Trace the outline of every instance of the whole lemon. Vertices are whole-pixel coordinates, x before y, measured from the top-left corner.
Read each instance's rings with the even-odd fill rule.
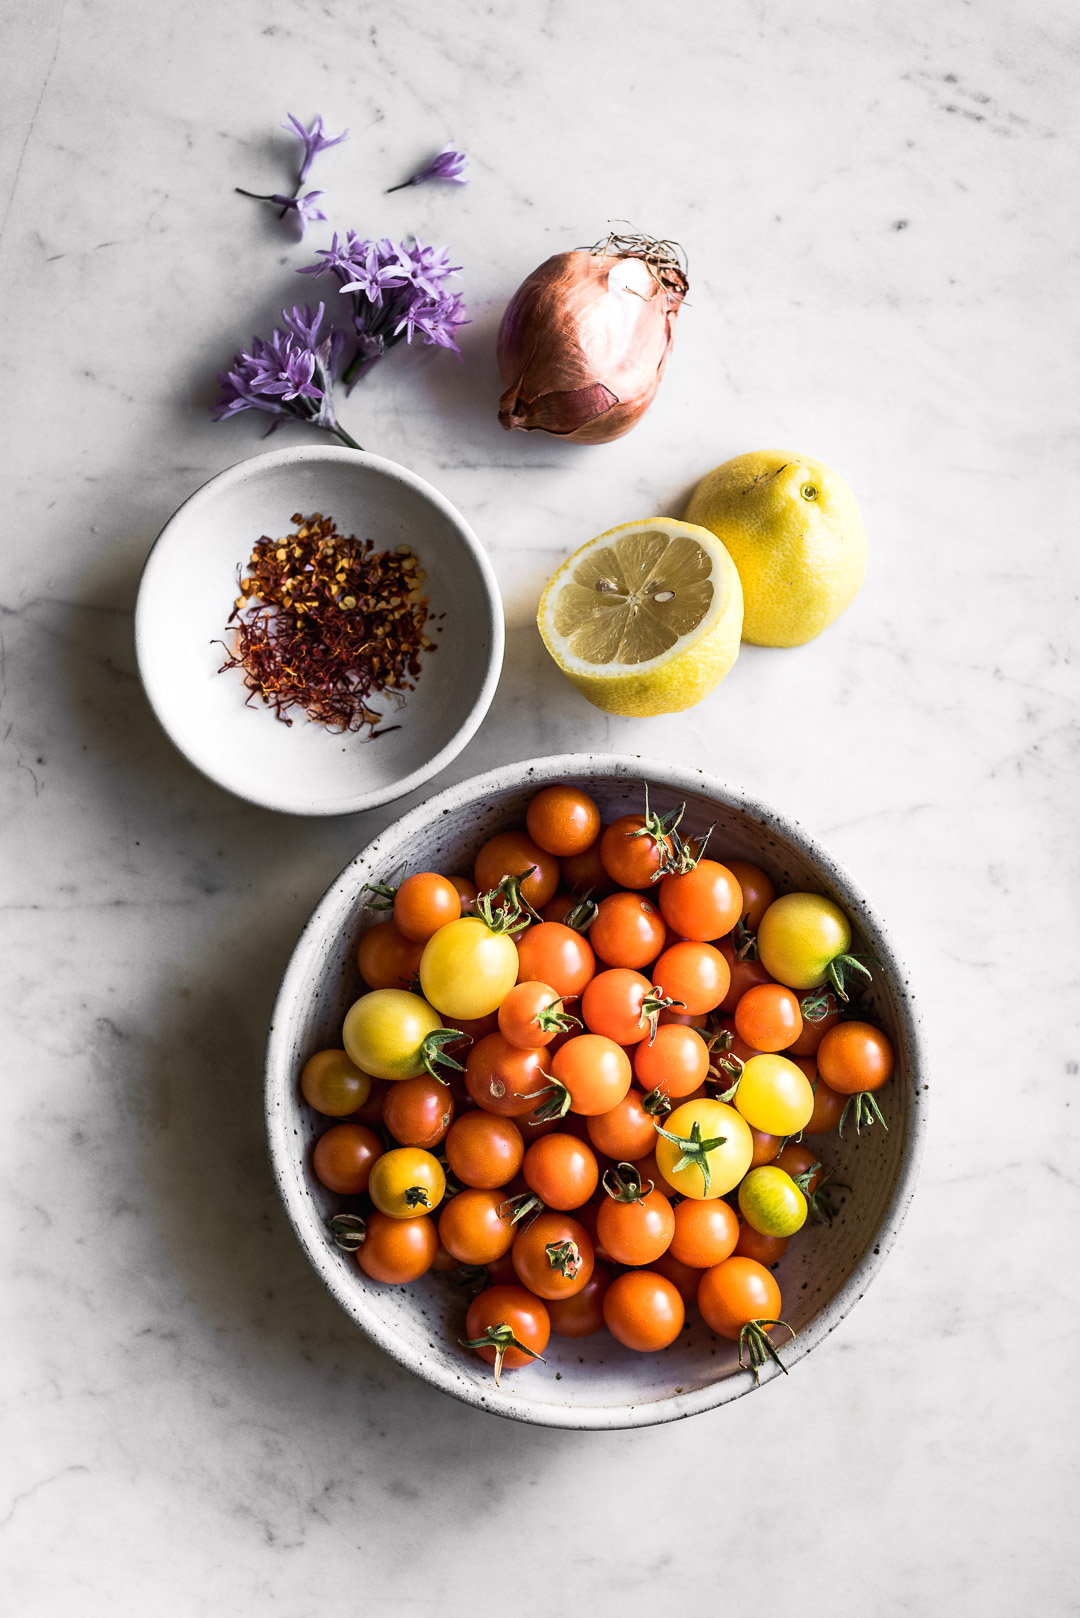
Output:
[[[845,481],[832,469],[805,456],[769,451],[738,456],[709,472],[693,491],[684,520],[709,529],[729,552],[741,579],[744,600],[743,639],[755,644],[779,647],[798,646],[818,636],[851,603],[863,583],[866,563],[866,535],[856,498]]]

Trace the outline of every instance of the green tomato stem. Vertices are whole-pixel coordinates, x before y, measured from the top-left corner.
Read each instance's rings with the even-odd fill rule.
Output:
[[[760,1367],[770,1358],[784,1374],[788,1374],[776,1348],[767,1335],[767,1329],[776,1326],[788,1330],[793,1340],[796,1334],[785,1321],[762,1318],[745,1324],[739,1332],[739,1368],[753,1370],[756,1384],[760,1385]],[[748,1356],[750,1363],[745,1365],[744,1355]]]
[[[677,1173],[692,1166],[698,1167],[703,1176],[705,1194],[711,1188],[711,1171],[708,1154],[726,1143],[726,1137],[718,1137],[707,1140],[703,1139],[699,1122],[695,1120],[692,1126],[690,1137],[683,1137],[662,1128],[658,1123],[654,1123],[657,1134],[681,1148],[681,1155],[671,1171]]]
[[[838,1134],[842,1139],[844,1126],[850,1112],[854,1109],[855,1133],[860,1134],[863,1128],[869,1129],[875,1122],[879,1122],[884,1130],[889,1130],[874,1096],[871,1092],[865,1091],[852,1095],[844,1108],[838,1128]]]

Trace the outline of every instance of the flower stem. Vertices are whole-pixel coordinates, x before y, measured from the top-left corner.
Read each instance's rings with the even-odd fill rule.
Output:
[[[343,427],[337,425],[329,430],[336,435],[341,441],[346,446],[362,452],[362,446],[353,439]]]
[[[413,184],[413,181],[410,177],[410,179],[386,190],[384,194],[391,194],[402,189],[404,189]]]

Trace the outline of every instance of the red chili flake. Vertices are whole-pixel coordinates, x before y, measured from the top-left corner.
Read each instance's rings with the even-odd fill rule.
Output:
[[[228,621],[237,646],[218,672],[240,667],[251,701],[257,696],[274,709],[277,718],[290,725],[289,708],[302,707],[309,718],[339,733],[368,731],[368,740],[400,726],[380,726],[383,715],[369,705],[369,699],[411,691],[421,672],[420,653],[438,649],[425,632],[429,604],[421,589],[426,575],[407,545],[376,553],[373,540],[340,535],[332,517],[295,513],[291,519],[296,531],[283,538],[260,537],[253,550],[246,575],[238,569],[240,594]]]

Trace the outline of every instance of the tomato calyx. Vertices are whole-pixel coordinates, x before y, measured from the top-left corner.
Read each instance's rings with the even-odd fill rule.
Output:
[[[767,1335],[767,1329],[776,1326],[788,1330],[793,1340],[796,1333],[785,1321],[762,1318],[746,1323],[741,1329],[738,1340],[740,1369],[753,1369],[756,1384],[760,1385],[760,1367],[770,1358],[786,1376],[788,1373],[775,1346]],[[745,1357],[749,1359],[749,1366],[745,1362]]]
[[[851,1188],[843,1183],[833,1180],[830,1174],[824,1175],[812,1192],[802,1184],[802,1180],[812,1178],[813,1170],[809,1170],[806,1176],[800,1176],[795,1182],[807,1197],[809,1216],[817,1223],[830,1224],[840,1210],[833,1200],[832,1193],[840,1190],[850,1192]]]
[[[427,1188],[419,1184],[406,1188],[403,1194],[403,1199],[406,1207],[413,1209],[420,1208],[430,1211],[431,1206]]]
[[[599,907],[591,897],[592,889],[588,889],[565,917],[563,924],[582,935],[586,934],[599,913]]]
[[[674,851],[672,863],[667,874],[687,874],[695,869],[705,854],[706,846],[715,828],[715,820],[703,834],[686,839],[675,833],[670,836]]]
[[[642,1107],[644,1111],[654,1118],[663,1116],[672,1110],[672,1101],[668,1094],[657,1085],[642,1098]]]
[[[647,1021],[650,1029],[648,1040],[650,1046],[655,1042],[658,1025],[658,1018],[661,1011],[674,1007],[685,1007],[685,1002],[666,995],[661,985],[654,985],[642,1000],[639,1018],[639,1027],[642,1021]]]
[[[874,1095],[867,1090],[852,1095],[845,1106],[838,1127],[838,1134],[842,1139],[844,1126],[852,1109],[856,1135],[860,1134],[864,1128],[868,1129],[876,1122],[880,1123],[883,1129],[887,1132],[888,1128]]]
[[[354,1253],[362,1247],[367,1235],[366,1220],[358,1214],[342,1213],[331,1217],[328,1221],[328,1226],[335,1244],[345,1252]]]
[[[564,1117],[570,1109],[571,1097],[568,1088],[558,1079],[541,1070],[541,1076],[548,1081],[544,1089],[524,1098],[531,1100],[536,1099],[541,1103],[533,1110],[536,1123]]]
[[[757,934],[749,928],[748,922],[749,912],[746,917],[738,919],[732,933],[732,946],[735,959],[741,961],[753,961],[758,959]]]
[[[872,982],[872,973],[858,954],[841,954],[830,961],[826,970],[828,981],[839,998],[846,1004],[850,998],[847,985],[849,977],[853,975],[868,982]],[[861,983],[859,987],[866,986]]]
[[[448,1273],[448,1278],[453,1285],[478,1293],[489,1284],[490,1278],[485,1266],[464,1264]]]
[[[524,1219],[528,1221],[522,1226],[522,1230],[528,1229],[536,1217],[545,1210],[545,1204],[538,1194],[531,1191],[527,1191],[506,1199],[498,1205],[497,1212],[500,1218],[510,1217],[512,1224],[517,1224]]]
[[[503,877],[494,889],[478,895],[474,903],[474,911],[493,934],[511,935],[542,919],[522,893],[522,884],[535,870],[536,866],[530,866],[526,872]]]
[[[579,1028],[583,1026],[582,1021],[564,1010],[564,1000],[569,997],[563,996],[549,1006],[543,1008],[536,1014],[535,1021],[540,1031],[544,1033],[555,1033],[566,1032],[573,1027]],[[568,998],[578,998],[576,995]]]
[[[580,1270],[583,1261],[579,1247],[573,1239],[568,1238],[562,1241],[554,1241],[546,1244],[545,1249],[551,1269],[568,1279],[574,1279]]]
[[[830,989],[823,985],[803,996],[800,1002],[800,1012],[805,1022],[817,1023],[824,1019],[832,1010],[836,1009],[833,993]]]
[[[724,1051],[716,1057],[715,1061],[710,1066],[709,1077],[713,1083],[721,1084],[730,1081],[725,1089],[719,1092],[716,1099],[726,1103],[731,1101],[737,1093],[745,1064],[733,1051]]]
[[[447,1047],[460,1044],[464,1040],[471,1041],[471,1036],[463,1034],[461,1030],[440,1027],[430,1032],[421,1043],[419,1054],[423,1067],[429,1075],[444,1085],[448,1084],[448,1080],[438,1069],[438,1064],[442,1064],[460,1072],[464,1072],[464,1066],[448,1053]]]
[[[401,866],[396,883],[365,883],[361,891],[365,893],[371,892],[375,897],[365,902],[366,908],[375,911],[392,911],[397,892],[405,876],[407,869],[407,863]]]
[[[820,1173],[822,1166],[821,1161],[815,1161],[802,1173],[796,1176],[792,1176],[793,1182],[802,1193],[809,1198],[811,1194],[810,1185],[816,1175]]]
[[[685,812],[685,802],[663,816],[650,809],[648,786],[644,783],[645,801],[644,824],[639,828],[625,833],[626,837],[634,838],[648,836],[653,839],[660,854],[660,862],[652,881],[657,881],[664,875],[677,873],[679,869],[677,862],[684,845],[677,834],[677,828]]]
[[[513,1347],[535,1359],[543,1361],[545,1357],[530,1349],[515,1336],[509,1324],[501,1322],[488,1327],[481,1337],[471,1340],[459,1339],[460,1345],[476,1349],[483,1347],[491,1347],[495,1349],[494,1375],[495,1385],[499,1386],[504,1357],[507,1350]]]
[[[605,1193],[616,1202],[625,1203],[643,1202],[654,1188],[654,1183],[651,1179],[644,1185],[639,1173],[633,1164],[624,1161],[619,1163],[616,1168],[607,1170],[602,1177],[602,1183]]]
[[[676,1173],[695,1165],[702,1173],[706,1195],[711,1187],[711,1170],[707,1155],[726,1143],[727,1136],[703,1140],[700,1123],[695,1119],[689,1137],[684,1137],[663,1129],[658,1123],[654,1123],[657,1134],[681,1149],[681,1155],[671,1171]]]

